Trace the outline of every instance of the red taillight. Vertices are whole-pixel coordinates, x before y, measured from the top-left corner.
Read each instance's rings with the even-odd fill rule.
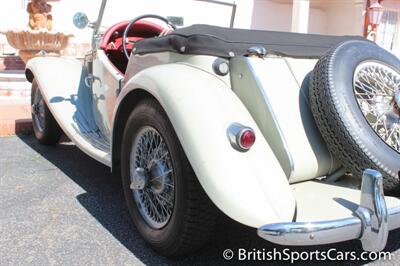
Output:
[[[255,133],[250,129],[244,129],[246,130],[242,131],[239,139],[240,143],[239,144],[243,149],[247,150],[251,148],[254,144],[256,139]]]
[[[249,150],[254,144],[256,140],[255,132],[252,128],[244,126],[238,123],[234,123],[229,126],[229,127],[227,131],[227,135],[232,147],[241,152],[245,152]]]

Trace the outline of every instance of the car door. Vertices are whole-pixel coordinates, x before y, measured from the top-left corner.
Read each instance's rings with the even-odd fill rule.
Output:
[[[94,117],[99,130],[105,140],[110,144],[112,128],[111,124],[116,98],[122,81],[124,76],[113,66],[103,50],[98,49],[93,59],[92,70],[92,75],[89,82],[92,84],[92,100]]]

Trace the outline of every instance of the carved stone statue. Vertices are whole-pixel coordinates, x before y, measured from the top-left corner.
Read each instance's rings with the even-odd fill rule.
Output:
[[[52,29],[52,16],[50,13],[52,9],[51,5],[47,3],[47,0],[31,0],[27,7],[27,11],[29,14],[29,27],[33,30],[46,29],[49,31],[53,30]]]

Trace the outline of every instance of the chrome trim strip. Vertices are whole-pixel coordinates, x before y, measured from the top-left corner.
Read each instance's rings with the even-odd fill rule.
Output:
[[[378,172],[373,170],[365,170],[363,177],[361,196],[361,203],[355,214],[356,216],[343,219],[329,221],[307,222],[280,223],[264,225],[258,229],[258,235],[262,238],[274,243],[285,245],[297,245],[301,246],[327,244],[345,241],[359,238],[365,251],[382,251],[386,245],[389,231],[400,227],[400,206],[395,208],[387,209],[385,200],[383,194],[382,175]]]

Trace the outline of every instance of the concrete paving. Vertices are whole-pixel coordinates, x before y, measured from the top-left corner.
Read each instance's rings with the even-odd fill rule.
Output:
[[[332,248],[338,251],[356,252],[358,256],[361,251],[359,241],[353,241],[331,245],[303,248],[279,247],[258,239],[255,235],[255,230],[246,228],[233,222],[222,216],[215,237],[207,247],[189,258],[171,260],[161,257],[149,248],[140,237],[132,224],[123,199],[120,179],[111,175],[108,168],[88,157],[70,143],[65,142],[52,148],[39,145],[33,137],[29,136],[0,137],[0,234],[0,266],[15,265],[185,265],[210,265],[237,264],[237,260],[225,261],[221,255],[227,247],[235,252],[240,248],[263,250],[282,250],[287,248],[295,252],[327,251]],[[400,230],[391,232],[386,250],[392,253],[392,259],[384,261],[319,261],[303,262],[299,264],[308,265],[334,264],[357,265],[368,263],[376,265],[400,265]],[[272,261],[268,264],[276,265],[289,263],[280,261]]]

